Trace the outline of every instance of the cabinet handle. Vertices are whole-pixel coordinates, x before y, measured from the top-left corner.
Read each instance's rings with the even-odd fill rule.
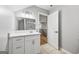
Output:
[[[16,49],[22,48],[20,47],[16,47]]]
[[[19,41],[23,39],[18,39],[15,41]]]
[[[33,46],[34,44],[34,39],[32,42]]]
[[[58,33],[58,31],[54,31],[54,33]]]

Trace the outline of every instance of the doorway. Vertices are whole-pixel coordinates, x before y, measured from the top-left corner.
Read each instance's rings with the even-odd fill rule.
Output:
[[[41,33],[40,36],[40,44],[43,45],[47,43],[47,15],[41,14],[39,14],[39,19],[40,27],[39,32]]]

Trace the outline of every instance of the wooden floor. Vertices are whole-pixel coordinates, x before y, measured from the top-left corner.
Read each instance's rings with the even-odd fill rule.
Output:
[[[48,44],[41,45],[40,54],[67,54],[61,50],[58,50],[56,49],[52,46],[47,43]]]
[[[47,37],[42,34],[40,36],[40,44],[43,45],[47,43]]]

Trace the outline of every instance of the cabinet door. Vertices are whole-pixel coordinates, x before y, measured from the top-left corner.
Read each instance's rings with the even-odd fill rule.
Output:
[[[34,41],[33,52],[36,53],[40,53],[40,39],[39,38],[35,38]]]
[[[32,39],[28,39],[28,41],[26,37],[25,40],[25,53],[28,54],[33,54],[33,40]]]
[[[25,53],[27,54],[31,54],[40,53],[40,36],[38,35],[33,35],[31,36],[27,36],[25,39]]]

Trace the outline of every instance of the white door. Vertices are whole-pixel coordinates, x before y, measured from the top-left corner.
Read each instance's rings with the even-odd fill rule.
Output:
[[[59,43],[58,40],[59,42],[58,37],[58,13],[60,12],[57,11],[53,13],[48,16],[48,43],[55,47],[57,50],[59,48],[58,43]]]

